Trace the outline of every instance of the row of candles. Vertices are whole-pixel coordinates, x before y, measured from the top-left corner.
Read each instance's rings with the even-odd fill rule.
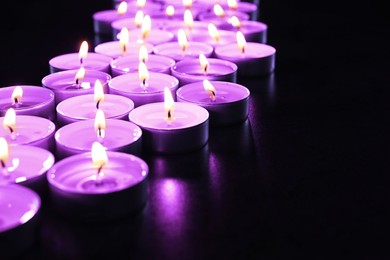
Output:
[[[0,88],[0,170],[0,238],[4,239],[5,248],[24,247],[22,242],[14,243],[15,236],[36,218],[42,200],[48,195],[53,208],[62,215],[85,221],[101,221],[129,215],[143,207],[148,197],[147,185],[148,165],[141,157],[143,151],[172,155],[189,152],[202,148],[209,140],[209,127],[226,127],[245,121],[249,112],[250,90],[237,82],[237,77],[268,75],[274,71],[276,49],[266,43],[267,25],[251,19],[257,15],[257,6],[251,3],[228,1],[229,10],[225,12],[221,4],[215,4],[211,7],[205,2],[184,1],[175,5],[159,2],[113,2],[115,8],[98,12],[93,15],[95,34],[112,35],[112,40],[97,44],[91,53],[88,41],[83,41],[78,52],[63,54],[49,60],[50,73],[42,79],[42,86],[21,85]],[[136,5],[132,12],[127,11],[130,5]],[[32,235],[22,232],[24,236]],[[252,40],[247,42],[246,36]]]

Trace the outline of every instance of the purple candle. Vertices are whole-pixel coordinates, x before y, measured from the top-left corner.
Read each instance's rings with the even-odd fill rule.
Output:
[[[14,108],[17,115],[27,115],[38,116],[46,118],[52,121],[56,120],[55,119],[55,96],[53,91],[49,89],[40,86],[22,85],[17,86],[12,86],[4,87],[0,88],[0,116],[4,116],[6,112],[10,107]]]
[[[51,168],[55,160],[54,155],[49,151],[40,147],[25,145],[21,145],[10,147],[9,143],[4,137],[0,137],[0,160],[1,164],[0,169],[0,186],[12,183],[19,184],[32,189],[39,194],[43,194],[47,185],[46,174],[47,170]]]
[[[57,72],[50,74],[46,76],[42,79],[42,86],[51,90],[55,93],[55,101],[57,106],[61,101],[74,96],[89,94],[93,93],[94,89],[93,87],[97,79],[103,84],[104,93],[108,93],[108,83],[111,79],[110,74],[101,71],[91,70],[85,70],[83,67],[78,70],[70,70]]]
[[[194,104],[181,102],[174,102],[173,97],[169,89],[165,87],[164,92],[164,102],[157,102],[143,105],[136,108],[129,113],[129,120],[142,128],[143,132],[143,144],[145,149],[157,153],[170,154],[183,153],[199,149],[207,143],[209,134],[209,114],[207,110],[200,106]]]
[[[174,94],[180,82],[174,77],[166,74],[154,72],[148,72],[146,65],[142,62],[140,62],[139,70],[138,73],[129,73],[117,76],[112,79],[109,83],[109,93],[114,94],[121,95],[130,98],[134,102],[134,106],[137,107],[144,104],[155,102],[159,102],[164,100],[164,88],[168,87]]]
[[[266,43],[267,41],[267,36],[268,26],[265,24],[261,22],[257,21],[240,21],[237,17],[233,16],[230,20],[229,22],[225,23],[219,25],[218,28],[224,30],[232,31],[234,32],[241,31],[245,38],[248,42],[253,42]]]
[[[4,137],[11,146],[16,145],[30,145],[40,147],[52,151],[54,150],[54,135],[56,128],[53,122],[45,118],[35,116],[21,115],[16,116],[14,108],[9,108],[4,117],[0,117],[0,122],[2,126],[0,129],[0,137]]]
[[[217,126],[223,126],[238,123],[245,121],[248,116],[249,110],[249,103],[250,91],[245,87],[239,84],[235,83],[220,81],[211,81],[205,80],[200,82],[196,82],[185,85],[177,90],[177,98],[178,102],[187,102],[199,105],[207,109],[210,116],[210,125]]]
[[[109,56],[98,53],[88,52],[88,44],[85,40],[81,45],[78,53],[70,53],[59,55],[50,59],[49,61],[50,73],[68,70],[73,70],[81,68],[79,67],[84,67],[85,69],[96,70],[108,73],[110,72],[110,63],[113,58]]]
[[[213,7],[213,11],[209,11],[203,12],[198,15],[198,20],[206,22],[215,24],[217,26],[223,23],[226,23],[233,16],[235,16],[241,20],[249,20],[250,16],[246,13],[238,11],[228,10],[224,10],[220,4],[215,4]]]
[[[250,20],[256,21],[258,18],[258,7],[256,4],[248,2],[233,0],[228,0],[220,5],[225,10],[237,11],[241,12],[246,13],[250,16]]]
[[[180,86],[197,81],[201,81],[205,79],[211,80],[215,80],[232,82],[236,82],[238,68],[236,64],[226,60],[217,59],[213,58],[206,58],[202,53],[198,59],[188,59],[177,62],[171,69],[172,76],[176,77],[180,81]]]
[[[61,160],[53,165],[47,174],[49,185],[49,192],[53,208],[60,214],[66,217],[80,220],[98,222],[121,218],[132,214],[138,211],[145,205],[148,196],[147,187],[147,177],[149,172],[148,165],[140,158],[130,154],[120,152],[106,151],[104,147],[96,141],[92,146],[91,152],[74,155]]]
[[[2,243],[2,257],[7,258],[12,258],[20,256],[21,252],[27,251],[34,243],[37,238],[36,228],[38,227],[38,221],[41,204],[41,199],[39,195],[31,189],[15,184],[11,184],[7,185],[0,185],[0,239]]]
[[[267,75],[273,72],[275,67],[275,56],[276,52],[275,48],[269,45],[260,43],[252,42],[246,42],[244,37],[241,32],[237,32],[237,43],[233,43],[222,46],[215,47],[215,55],[217,58],[227,60],[235,63],[238,67],[238,76],[262,76]]]

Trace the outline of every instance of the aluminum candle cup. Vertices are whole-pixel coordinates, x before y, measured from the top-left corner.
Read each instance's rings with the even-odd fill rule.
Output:
[[[139,59],[139,55],[127,55],[129,56],[120,57],[111,62],[111,66],[112,76],[114,77],[128,73],[133,73],[138,72]],[[171,74],[171,67],[175,64],[175,60],[171,58],[159,55],[155,55],[151,54],[145,63],[149,71],[153,72],[157,72],[167,74]]]
[[[93,142],[98,141],[109,151],[123,152],[138,155],[141,153],[142,149],[141,143],[142,131],[138,126],[128,121],[113,119],[106,119],[106,126],[104,138],[99,138],[94,127],[94,120],[87,120],[71,123],[60,128],[55,135],[57,159],[62,159],[69,156],[86,152],[90,152]]]
[[[154,47],[153,53],[157,55],[167,56],[173,59],[177,62],[189,58],[198,58],[202,52],[205,56],[205,57],[209,57],[213,54],[214,48],[206,43],[190,41],[186,50],[184,52],[181,48],[180,44],[177,42],[171,42],[158,45]]]
[[[267,43],[267,38],[268,26],[264,23],[256,21],[240,21],[240,25],[239,28],[234,27],[231,23],[224,23],[219,25],[218,28],[223,30],[234,31],[232,32],[241,31],[245,37],[245,39],[249,42]]]
[[[109,56],[98,53],[93,52],[89,52],[86,58],[84,58],[82,64],[80,62],[79,53],[70,53],[57,56],[49,60],[50,73],[53,73],[61,71],[72,70],[77,70],[82,66],[88,70],[96,70],[108,73],[110,73],[110,63],[113,58]]]
[[[83,121],[89,119],[94,119],[96,114],[97,106],[96,102],[94,99],[94,94],[87,94],[85,95],[72,97],[68,99],[64,100],[58,104],[56,108],[57,114],[57,125],[60,126],[79,121]],[[128,121],[128,115],[130,111],[134,108],[134,102],[129,98],[117,95],[109,94],[104,94],[104,101],[99,105],[99,109],[103,110],[104,114],[106,118],[118,119]]]
[[[55,93],[55,100],[56,106],[62,101],[68,98],[81,95],[90,94],[94,94],[94,89],[93,87],[96,80],[99,80],[102,84],[104,89],[104,93],[108,93],[108,83],[111,78],[110,74],[100,71],[86,70],[84,78],[77,83],[75,79],[78,70],[70,70],[66,71],[62,71],[50,74],[46,76],[42,79],[42,86],[47,88],[51,90]]]
[[[3,127],[0,128],[0,137],[4,137],[11,146],[16,145],[30,145],[40,147],[44,149],[50,150],[52,153],[54,150],[54,135],[56,128],[55,124],[51,121],[45,118],[34,116],[20,115],[16,116],[15,130],[11,133]],[[0,125],[4,124],[4,117],[0,117]]]
[[[126,53],[123,53],[120,47],[120,42],[118,41],[111,41],[109,42],[105,42],[97,45],[94,49],[96,53],[98,53],[112,57],[114,59],[124,56],[137,54],[139,53],[139,49],[141,45],[145,45],[146,48],[149,54],[152,53],[153,49],[153,45],[149,43],[145,43],[147,42],[141,44],[136,42],[129,42],[127,48]]]
[[[171,74],[179,80],[181,86],[194,82],[201,81],[205,79],[211,80],[215,80],[231,82],[236,82],[238,66],[230,61],[218,59],[210,58],[207,59],[209,63],[208,67],[206,71],[202,68],[200,64],[199,59],[187,59],[177,62],[171,69]]]
[[[4,87],[0,88],[0,116],[4,116],[8,108],[14,108],[17,115],[29,115],[43,117],[53,121],[55,120],[55,98],[54,93],[52,90],[38,86],[22,85],[18,85],[23,89],[23,94],[20,102],[16,103],[12,100],[12,94],[16,87],[17,86],[12,86]]]
[[[147,150],[157,153],[168,154],[174,154],[183,153],[199,149],[207,143],[209,134],[209,114],[207,110],[200,106],[193,104],[181,102],[175,102],[174,115],[175,120],[169,124],[164,120],[164,102],[157,102],[155,103],[146,104],[136,108],[129,113],[129,120],[141,127],[143,134],[143,147]]]
[[[210,116],[210,126],[223,126],[230,125],[242,122],[246,120],[249,112],[250,92],[247,88],[239,84],[220,81],[209,81],[214,86],[216,91],[215,100],[213,101],[205,90],[202,82],[191,83],[183,86],[177,90],[177,98],[178,102],[187,102],[199,105],[207,109]]]
[[[113,78],[109,83],[109,93],[124,96],[130,98],[134,102],[134,106],[137,107],[148,103],[159,102],[164,100],[164,88],[167,87],[171,90],[172,93],[175,93],[179,85],[179,81],[175,77],[162,73],[150,72],[149,74],[150,76],[145,86],[140,82],[138,73],[129,73],[118,76]]]
[[[237,44],[234,43],[222,46],[215,47],[215,55],[217,58],[227,60],[237,64],[238,68],[238,76],[262,76],[267,75],[273,72],[275,68],[275,56],[276,52],[275,48],[269,45],[260,43],[251,42],[247,42],[245,48],[244,52],[238,48]]]
[[[141,159],[133,155],[120,152],[107,151],[108,161],[102,171],[104,171],[104,176],[97,178],[98,169],[95,168],[92,161],[92,154],[89,152],[68,157],[54,164],[47,174],[49,186],[49,193],[52,203],[53,209],[65,217],[88,222],[105,222],[126,217],[140,211],[147,201],[148,196],[147,185],[147,178],[149,171],[148,165]]]
[[[10,258],[19,257],[32,246],[38,235],[38,224],[41,205],[41,200],[39,195],[31,189],[15,184],[9,184],[7,185],[0,185],[0,227],[1,255],[5,258]]]

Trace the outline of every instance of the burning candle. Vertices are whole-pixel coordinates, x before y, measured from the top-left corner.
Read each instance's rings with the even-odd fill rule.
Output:
[[[112,76],[115,77],[122,74],[138,72],[139,62],[144,62],[150,72],[157,72],[161,73],[170,74],[171,70],[170,71],[171,67],[175,64],[175,60],[171,59],[171,58],[159,55],[149,55],[145,47],[141,46],[138,55],[130,55],[123,57],[118,58],[111,62],[111,66]]]
[[[166,74],[154,72],[149,72],[144,62],[140,61],[139,66],[138,73],[129,73],[117,76],[112,79],[109,83],[109,93],[114,94],[121,95],[130,98],[134,103],[135,107],[145,104],[154,102],[158,102],[164,100],[164,88],[168,87],[174,94],[180,82],[174,77]]]
[[[57,125],[60,126],[75,122],[94,118],[97,110],[100,109],[104,111],[106,118],[125,120],[127,121],[129,112],[134,108],[134,103],[131,99],[119,95],[105,94],[101,83],[97,80],[94,86],[94,94],[89,94],[72,97],[62,101],[56,106],[57,118]]]
[[[171,91],[167,87],[164,90],[164,102],[156,102],[143,105],[136,108],[129,113],[129,120],[141,127],[143,134],[143,146],[147,150],[157,153],[173,154],[176,153],[183,153],[199,149],[207,143],[209,134],[209,114],[207,110],[200,106],[194,104],[174,101]]]
[[[46,118],[52,121],[56,120],[55,119],[55,98],[54,93],[52,90],[39,86],[22,85],[18,86],[9,86],[0,88],[0,116],[4,116],[6,111],[10,108],[14,108],[17,115],[27,115],[38,116]]]
[[[145,42],[141,43],[135,42],[129,42],[129,33],[127,28],[122,28],[120,35],[120,39],[115,41],[111,41],[102,43],[97,45],[94,50],[97,53],[103,54],[111,57],[115,59],[119,57],[125,56],[127,55],[138,54],[140,47],[143,46],[145,47],[148,53],[152,53],[153,49],[153,45],[149,43]]]
[[[0,137],[4,137],[10,145],[28,145],[37,146],[48,150],[53,151],[54,145],[54,138],[55,126],[53,122],[45,118],[41,117],[24,115],[20,115],[16,116],[16,112],[13,108],[9,108],[6,113],[4,117],[0,117],[0,122],[2,126],[0,130]]]
[[[1,252],[3,258],[10,259],[20,257],[23,253],[32,247],[38,236],[38,222],[41,205],[41,197],[34,191],[20,185],[10,184],[8,185],[0,185],[0,238],[2,251]]]
[[[47,186],[46,171],[51,168],[55,160],[54,155],[49,151],[39,147],[26,145],[10,146],[8,142],[4,137],[0,137],[0,186],[12,183],[19,184],[32,189],[40,195],[44,194]]]
[[[137,212],[145,205],[148,196],[147,187],[148,165],[139,157],[129,154],[120,152],[106,151],[104,146],[98,142],[93,142],[91,152],[74,155],[61,160],[53,165],[47,174],[49,186],[49,193],[52,203],[53,210],[66,217],[91,222],[101,222],[121,218]]]
[[[73,155],[91,151],[91,144],[97,141],[106,147],[106,150],[113,151],[124,152],[132,154],[140,154],[141,150],[141,141],[142,131],[138,126],[128,121],[113,119],[106,119],[103,110],[98,109],[95,114],[95,118],[87,120],[80,121],[65,125],[58,130],[55,135],[57,160]]]
[[[198,15],[198,20],[206,22],[215,24],[217,26],[228,21],[232,16],[236,16],[238,18],[243,21],[245,20],[249,20],[250,16],[246,13],[240,11],[232,10],[224,10],[222,6],[219,4],[214,4],[212,13],[211,11],[207,11],[203,12]]]
[[[83,66],[85,69],[96,70],[108,73],[110,72],[110,63],[113,58],[109,56],[98,53],[88,52],[89,46],[87,41],[83,41],[81,45],[78,53],[70,53],[59,55],[50,59],[49,61],[50,73],[58,72],[61,71],[78,69]]]
[[[238,76],[262,76],[267,75],[273,72],[275,67],[275,56],[276,52],[275,48],[269,45],[255,42],[246,42],[245,38],[239,30],[237,33],[237,43],[228,44],[223,46],[217,46],[215,49],[215,55],[217,58],[227,60],[235,63],[238,67]]]
[[[249,111],[249,105],[250,91],[242,85],[235,83],[220,81],[216,81],[202,80],[204,81],[191,83],[183,86],[177,90],[177,98],[178,102],[187,102],[199,105],[207,109],[210,117],[210,125],[215,126],[224,126],[242,122],[247,119]]]
[[[217,28],[224,30],[238,32],[236,31],[241,31],[247,41],[252,42],[266,43],[267,41],[267,36],[268,26],[264,23],[257,21],[241,21],[235,16],[233,16],[228,22],[220,24]]]
[[[172,76],[176,77],[179,80],[180,86],[197,81],[201,81],[205,79],[211,80],[215,80],[232,82],[236,82],[238,68],[236,64],[230,61],[212,58],[206,58],[204,54],[200,54],[198,59],[188,59],[177,62],[171,69]]]
[[[205,43],[192,41],[189,42],[185,33],[183,29],[178,29],[178,42],[174,42],[166,43],[155,46],[153,51],[156,55],[160,55],[169,57],[173,59],[177,62],[184,59],[189,58],[198,58],[202,52],[206,57],[210,57],[213,53],[214,49],[213,47]]]
[[[42,86],[51,90],[55,93],[55,100],[56,106],[62,101],[68,98],[80,95],[92,94],[94,90],[93,86],[98,79],[103,86],[104,93],[108,93],[108,83],[111,79],[110,74],[101,71],[91,70],[86,70],[82,67],[78,70],[72,70],[56,72],[45,76],[42,80]]]

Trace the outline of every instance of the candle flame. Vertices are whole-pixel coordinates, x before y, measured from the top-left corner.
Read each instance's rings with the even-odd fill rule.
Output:
[[[15,133],[16,129],[16,113],[14,109],[13,108],[9,108],[6,112],[6,113],[3,120],[3,126],[5,130],[9,131],[11,135]]]
[[[174,6],[170,5],[169,4],[166,8],[165,13],[168,17],[172,17],[174,15],[175,11]]]
[[[165,121],[169,124],[171,124],[174,120],[173,114],[174,108],[174,100],[170,90],[168,87],[165,87],[164,90],[164,101],[165,117]]]
[[[79,52],[78,56],[80,60],[80,64],[82,64],[84,59],[87,57],[89,46],[87,41],[83,41],[80,46]]]
[[[238,6],[237,0],[227,0],[227,3],[230,9],[233,10],[237,10]]]
[[[194,22],[193,16],[191,11],[188,8],[186,11],[185,9],[184,16],[184,23],[186,27],[190,30],[193,28]]]
[[[227,21],[233,26],[238,29],[241,27],[241,23],[239,19],[235,16],[233,16]]]
[[[245,38],[241,31],[237,31],[236,35],[237,43],[238,47],[241,51],[243,53],[245,52],[246,42]]]
[[[179,29],[178,32],[178,42],[180,46],[182,51],[185,52],[188,46],[188,42],[187,37],[183,29]]]
[[[77,72],[75,76],[76,85],[77,83],[78,85],[83,78],[84,80],[85,74],[85,69],[84,67],[80,67],[80,68]]]
[[[208,25],[208,30],[209,34],[213,39],[214,41],[218,43],[220,40],[220,35],[218,30],[214,24],[210,23]]]
[[[21,103],[22,98],[23,94],[23,90],[20,86],[16,86],[13,91],[12,93],[11,100],[12,104],[17,104]]]
[[[146,62],[148,59],[148,51],[145,45],[141,45],[139,49],[139,61],[142,62],[146,63]]]
[[[147,39],[149,36],[151,28],[151,19],[149,15],[145,15],[142,23],[141,29],[142,33],[142,36],[143,40]]]
[[[94,87],[94,100],[96,103],[96,107],[98,110],[100,105],[104,100],[104,91],[103,86],[100,80],[97,79],[95,82]]]
[[[136,3],[137,7],[140,8],[144,8],[144,7],[146,4],[146,0],[137,0]]]
[[[126,1],[123,1],[118,5],[117,12],[120,16],[121,15],[125,14],[127,11],[128,6]]]
[[[145,86],[148,84],[146,82],[149,78],[149,74],[146,64],[144,62],[140,61],[139,63],[138,70],[139,78],[142,82],[142,85]]]
[[[193,1],[191,0],[182,0],[182,3],[185,8],[190,9],[192,7]]]
[[[124,26],[121,30],[119,37],[120,36],[119,42],[121,51],[124,56],[126,54],[128,50],[129,38],[129,30],[125,27]]]
[[[7,141],[4,137],[0,137],[0,160],[1,166],[2,168],[6,168],[6,164],[9,158],[9,145]]]
[[[220,4],[214,4],[213,9],[215,15],[219,17],[224,17],[225,13],[225,12]]]
[[[140,28],[142,25],[144,17],[144,14],[142,10],[138,10],[136,13],[135,17],[134,18],[134,23],[137,28]]]
[[[104,176],[103,170],[106,165],[108,161],[108,158],[105,147],[101,144],[100,143],[95,141],[92,145],[91,152],[92,162],[94,167],[98,170],[97,175],[97,179],[98,179]]]
[[[209,67],[209,63],[206,57],[202,52],[199,56],[199,60],[202,71],[207,72],[207,71]]]
[[[203,80],[203,85],[205,90],[208,94],[209,95],[211,100],[214,101],[216,100],[216,91],[215,87],[211,84],[209,80],[205,79],[207,80]]]
[[[97,109],[95,116],[94,126],[95,130],[97,132],[97,136],[100,140],[101,139],[105,137],[106,121],[105,115],[102,109]]]

